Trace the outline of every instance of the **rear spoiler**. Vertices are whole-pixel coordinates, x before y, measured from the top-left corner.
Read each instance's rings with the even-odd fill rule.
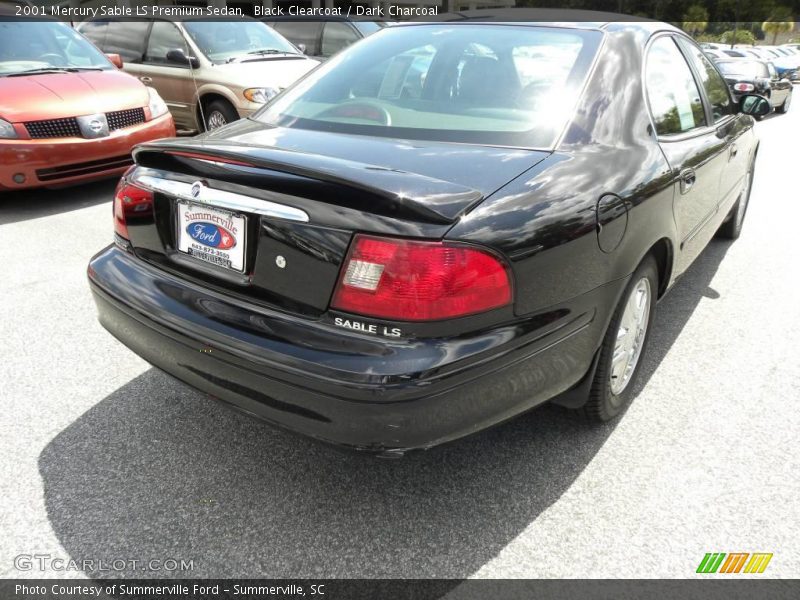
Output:
[[[195,172],[202,172],[209,167],[218,172],[220,168],[232,174],[256,175],[261,171],[271,171],[343,186],[365,192],[383,204],[383,212],[405,215],[419,221],[440,224],[452,224],[462,213],[482,200],[484,195],[479,191],[450,182],[414,173],[321,155],[262,146],[176,139],[168,139],[137,146],[133,153],[135,163],[145,167],[168,169],[171,159],[192,167]]]

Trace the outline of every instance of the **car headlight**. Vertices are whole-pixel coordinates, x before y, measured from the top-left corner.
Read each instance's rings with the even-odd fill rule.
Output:
[[[150,97],[149,104],[149,108],[152,120],[153,119],[160,117],[168,112],[168,108],[166,104],[154,88],[148,87],[147,89]]]
[[[266,103],[278,94],[280,90],[266,86],[265,88],[252,88],[244,90],[243,95],[249,101],[262,104]]]
[[[0,119],[0,139],[13,139],[18,137],[16,132],[13,126],[10,122]]]

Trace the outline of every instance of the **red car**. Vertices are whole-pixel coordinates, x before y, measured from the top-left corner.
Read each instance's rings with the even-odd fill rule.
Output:
[[[136,144],[175,135],[175,127],[167,106],[155,91],[117,68],[122,63],[116,55],[106,56],[67,24],[54,21],[36,21],[0,20],[0,191],[47,186],[59,186],[119,175],[132,164],[131,151]]]

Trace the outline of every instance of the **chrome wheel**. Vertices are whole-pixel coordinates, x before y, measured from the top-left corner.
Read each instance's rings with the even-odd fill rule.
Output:
[[[208,115],[207,120],[207,130],[211,131],[212,130],[217,129],[227,124],[227,121],[224,115],[219,110],[214,110]]]
[[[611,363],[610,380],[611,392],[616,396],[622,393],[630,382],[642,352],[649,322],[650,308],[652,295],[650,282],[647,277],[642,277],[634,285],[626,302],[620,322]]]

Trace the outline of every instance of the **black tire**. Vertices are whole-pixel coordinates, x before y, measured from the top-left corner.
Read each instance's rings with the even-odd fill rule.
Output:
[[[725,239],[734,240],[739,238],[749,203],[753,180],[755,161],[755,157],[748,168],[747,176],[748,178],[741,192],[739,197],[723,223],[717,231],[717,236]]]
[[[776,111],[783,114],[787,113],[791,104],[792,97],[792,93],[791,91],[784,100],[781,106],[776,109]]]
[[[215,100],[204,106],[204,126],[206,131],[210,131],[232,122],[238,120],[239,116],[235,109],[230,103],[225,100]]]
[[[633,275],[624,292],[612,318],[602,344],[597,367],[588,400],[579,410],[584,416],[594,421],[606,422],[618,416],[625,410],[632,400],[636,384],[646,351],[654,318],[659,286],[658,269],[654,258],[649,254],[641,263]],[[649,289],[649,304],[647,308],[647,319],[641,339],[641,345],[632,369],[625,382],[619,381],[622,389],[615,391],[612,382],[614,354],[625,310],[634,293],[638,293],[640,284],[644,279]]]

